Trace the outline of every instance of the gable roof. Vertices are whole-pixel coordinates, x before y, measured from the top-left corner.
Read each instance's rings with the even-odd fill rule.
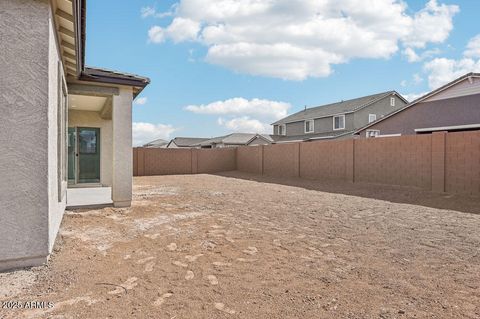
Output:
[[[157,139],[143,145],[143,147],[158,147],[166,145],[170,142],[169,141],[162,139]]]
[[[283,124],[311,119],[313,119],[354,112],[380,100],[394,94],[400,98],[406,103],[409,103],[402,96],[395,91],[389,91],[366,96],[339,102],[305,109],[273,123],[272,125]]]
[[[424,95],[409,103],[405,106],[379,119],[378,119],[355,131],[354,134],[357,134],[364,130],[401,112],[439,93],[446,90],[452,86],[457,84],[472,77],[480,77],[480,73],[470,72],[432,91]]]
[[[178,146],[181,147],[187,147],[196,146],[194,145],[203,141],[208,140],[207,138],[202,138],[182,137],[175,137],[175,138],[171,140],[168,144],[169,146],[172,142],[174,143]]]
[[[273,140],[269,135],[265,135],[254,133],[233,133],[223,136],[215,137],[201,142],[196,145],[201,146],[205,146],[213,144],[218,144],[220,143],[232,145],[246,145],[258,137],[263,139],[268,142],[272,142]]]

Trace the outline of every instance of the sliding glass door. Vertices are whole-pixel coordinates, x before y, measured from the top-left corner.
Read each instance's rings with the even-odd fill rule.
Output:
[[[100,128],[79,128],[69,128],[69,180],[70,184],[100,183]]]

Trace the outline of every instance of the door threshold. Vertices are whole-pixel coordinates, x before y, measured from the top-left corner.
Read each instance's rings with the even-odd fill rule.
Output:
[[[109,187],[104,185],[100,183],[82,183],[80,184],[74,184],[68,185],[68,188],[92,188],[105,187]]]

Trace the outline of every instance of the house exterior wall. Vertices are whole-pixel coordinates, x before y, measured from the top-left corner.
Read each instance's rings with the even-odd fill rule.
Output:
[[[446,99],[463,96],[479,94],[480,90],[480,77],[472,77],[472,78],[464,80],[452,86],[447,89],[436,94],[423,101],[425,102],[429,102],[437,100]]]
[[[304,135],[304,123],[303,121],[299,121],[299,122],[288,123],[285,125],[286,129],[286,136],[293,136]]]
[[[68,116],[68,127],[83,127],[100,128],[100,183],[105,186],[113,186],[113,179],[112,175],[113,169],[113,126],[112,120],[106,120],[101,118],[99,112],[75,110],[70,110]]]
[[[174,149],[179,148],[175,143],[175,142],[172,141],[172,142],[168,144],[166,148],[172,148]]]
[[[310,120],[307,119],[290,123],[286,123],[286,136],[301,136],[306,138],[311,134],[323,134],[328,133],[337,134],[343,132],[352,131],[360,128],[368,124],[369,114],[376,114],[378,119],[399,109],[406,105],[404,101],[396,95],[392,95],[395,99],[395,105],[391,107],[390,100],[392,94],[355,112],[345,113],[345,130],[333,130],[333,117],[337,115],[319,118],[310,118],[314,120],[314,131],[310,133],[305,133],[305,120]],[[278,125],[273,125],[273,134],[278,136]],[[342,115],[340,112],[338,115]]]
[[[349,114],[345,114],[345,129],[343,130],[333,130],[333,116],[324,118],[316,119],[314,125],[314,132],[317,133],[327,133],[329,132],[336,133],[344,131],[350,131],[354,129],[354,117],[353,113],[347,113]]]
[[[379,130],[381,135],[394,134],[400,134],[405,135],[416,134],[414,129],[423,128],[475,124],[480,124],[480,94],[472,95],[419,103],[396,114],[359,132],[359,137],[366,138],[366,130]]]
[[[354,129],[358,129],[368,124],[369,114],[376,114],[378,120],[384,116],[404,107],[407,104],[401,99],[395,95],[395,106],[391,107],[390,101],[391,95],[358,111],[354,113]]]
[[[333,116],[321,118],[314,119],[314,132],[309,134],[324,133],[329,133],[327,132],[337,133],[343,131],[350,131],[354,130],[354,117],[353,113],[345,114],[345,130],[333,130]],[[286,136],[303,136],[308,137],[309,133],[305,134],[304,120],[296,122],[286,124]]]
[[[133,95],[132,88],[121,87],[119,91],[119,95],[113,95],[112,123],[113,127],[113,138],[112,142],[113,148],[113,162],[112,179],[113,183],[112,190],[112,199],[116,207],[125,207],[131,205],[132,195],[133,158],[132,151],[132,109]]]
[[[46,261],[51,247],[49,240],[49,225],[59,223],[49,219],[50,191],[49,180],[54,174],[49,169],[49,138],[56,139],[48,129],[53,105],[49,103],[49,1],[32,1],[12,0],[0,2],[0,34],[2,50],[0,57],[1,90],[0,103],[0,143],[2,150],[0,157],[0,240],[0,270],[25,266],[37,265]]]
[[[264,139],[259,137],[257,137],[249,143],[248,146],[266,145],[272,144],[268,142]]]
[[[48,91],[48,194],[49,203],[48,210],[48,221],[49,225],[48,229],[49,253],[52,250],[62,219],[65,210],[67,181],[66,159],[67,154],[66,149],[67,111],[62,104],[60,98],[60,94],[62,85],[66,88],[65,76],[60,59],[59,49],[55,31],[54,17],[50,5],[48,21],[49,29],[49,34]],[[59,139],[59,132],[64,128],[63,141]],[[63,126],[59,122],[59,120],[64,121]],[[61,156],[65,156],[63,160]]]

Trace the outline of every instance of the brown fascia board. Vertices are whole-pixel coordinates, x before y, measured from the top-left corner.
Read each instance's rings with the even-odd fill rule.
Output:
[[[77,77],[80,77],[84,69],[85,55],[85,43],[86,21],[86,0],[73,0],[73,5],[74,25],[76,57],[77,73]]]
[[[113,72],[109,72],[104,70],[93,68],[84,68],[84,71],[80,74],[79,80],[94,82],[106,83],[122,85],[131,86],[142,88],[146,87],[150,82],[150,78],[138,77],[130,76],[119,73]]]

